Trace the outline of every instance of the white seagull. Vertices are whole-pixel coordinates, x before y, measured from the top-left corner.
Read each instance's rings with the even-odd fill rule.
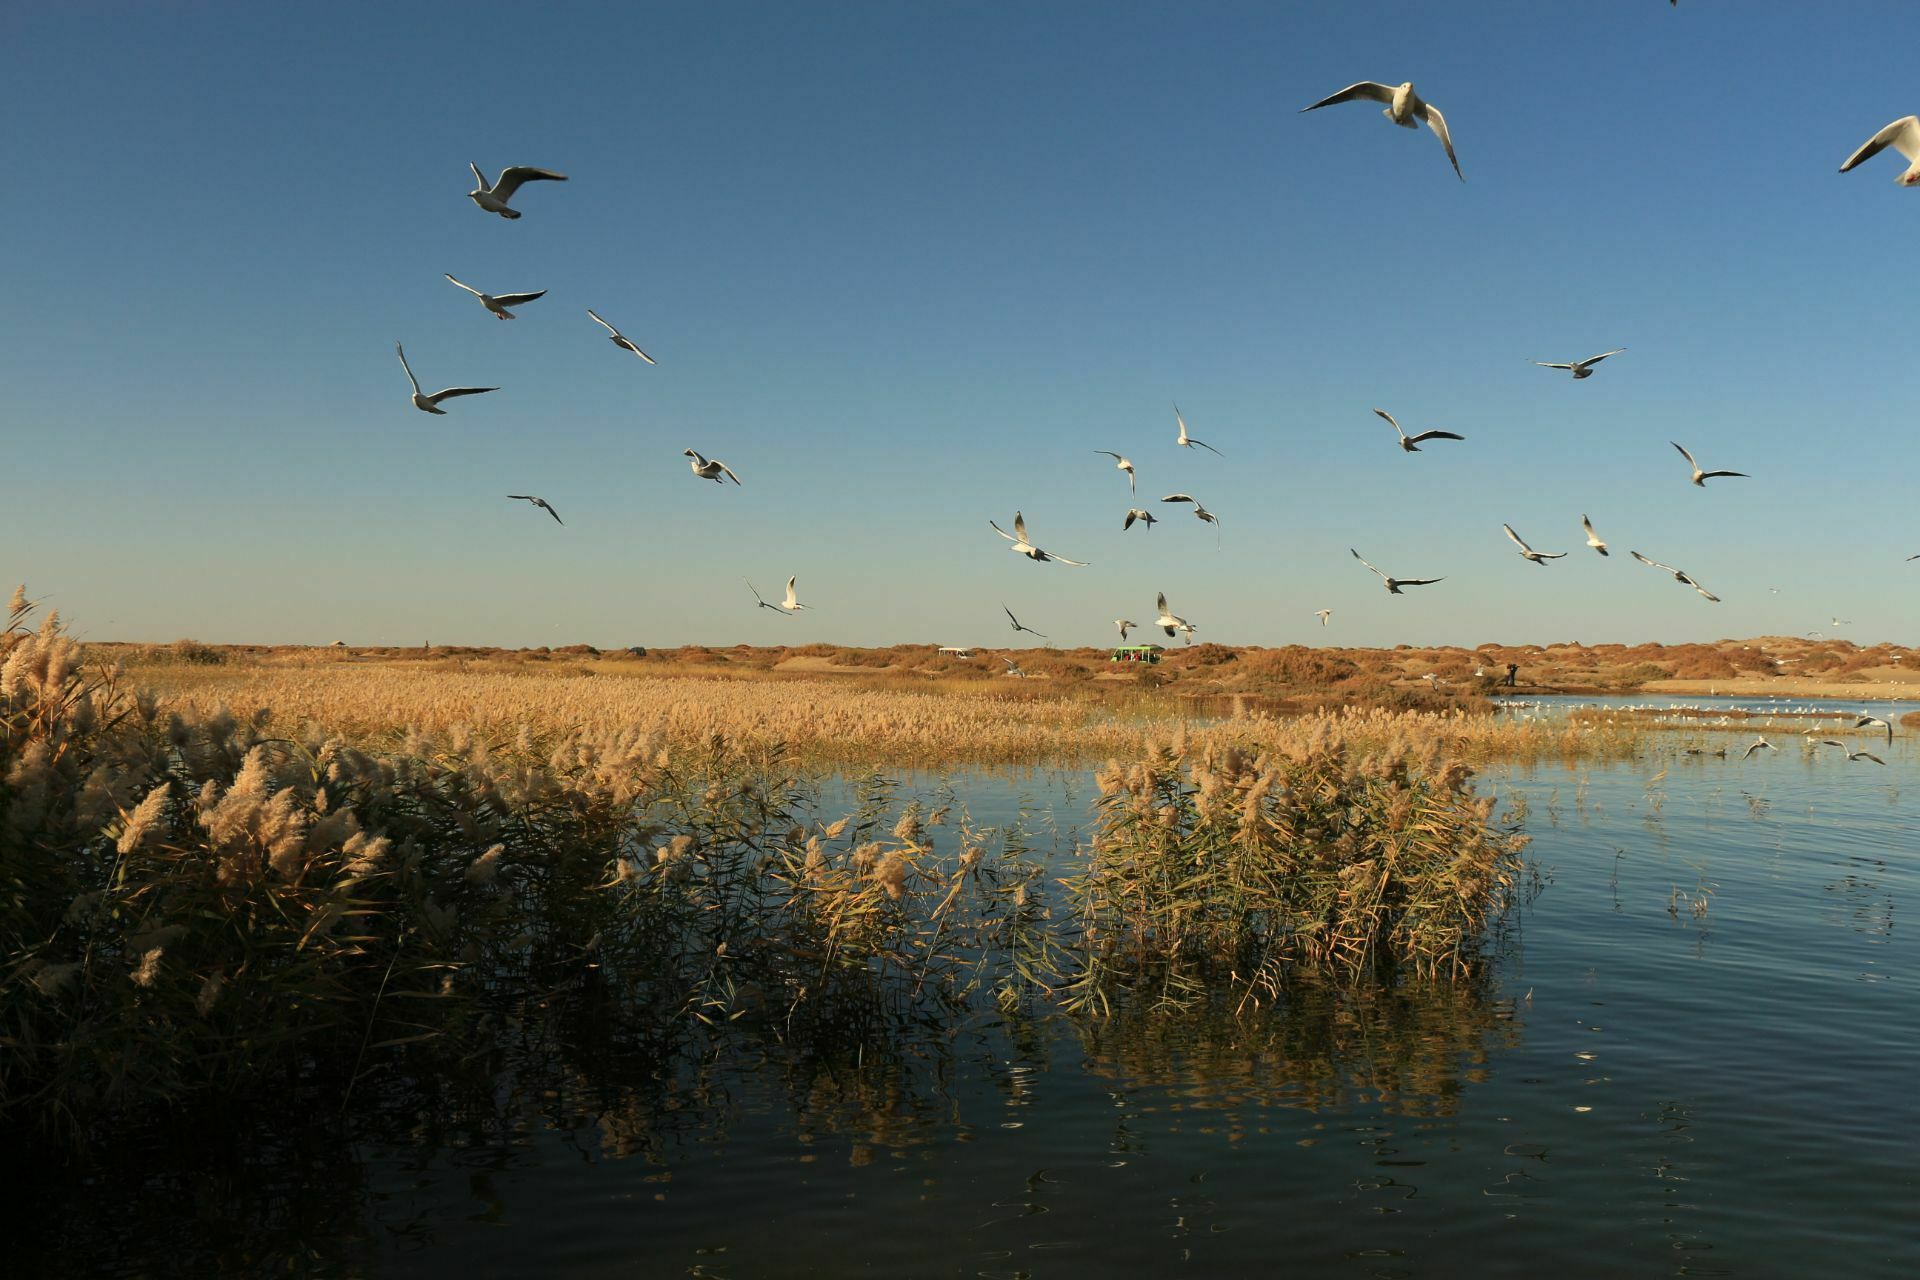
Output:
[[[1135,521],[1143,522],[1149,531],[1154,523],[1158,523],[1158,519],[1147,510],[1130,507],[1123,522],[1123,531],[1128,530]]]
[[[490,184],[478,166],[469,162],[479,187],[468,195],[482,209],[510,220],[522,217],[520,212],[509,207],[507,203],[524,183],[537,180],[566,181],[566,175],[545,169],[523,166],[513,166],[503,170],[496,181]]]
[[[1325,627],[1329,624],[1331,613],[1331,609],[1321,609],[1314,612],[1320,618],[1322,626]]]
[[[1350,554],[1382,579],[1389,594],[1403,594],[1400,589],[1403,586],[1429,585],[1445,580],[1441,578],[1400,580],[1387,575],[1367,561],[1354,549],[1350,548]]]
[[[1844,162],[1839,171],[1845,173],[1891,145],[1909,161],[1909,165],[1896,179],[1897,184],[1910,187],[1920,183],[1920,117],[1910,115],[1886,125]]]
[[[1571,362],[1551,362],[1531,361],[1538,366],[1554,369],[1569,370],[1576,381],[1592,376],[1593,366],[1612,355],[1623,353],[1626,349],[1615,349],[1585,359]]]
[[[1025,678],[1026,674],[1012,659],[1002,656],[1002,660],[1008,668],[1007,676]]]
[[[529,501],[535,508],[543,509],[554,518],[556,522],[564,525],[556,510],[543,498],[532,495],[506,495],[511,499]]]
[[[1519,554],[1530,562],[1543,566],[1546,560],[1557,558],[1564,558],[1567,553],[1541,553],[1533,550],[1512,528],[1510,524],[1503,523],[1503,529],[1508,537],[1520,548]]]
[[[1737,477],[1748,478],[1747,473],[1725,470],[1705,471],[1701,469],[1689,451],[1678,442],[1669,442],[1679,451],[1692,468],[1691,482],[1696,486],[1703,487],[1706,479],[1717,477]]]
[[[1672,574],[1676,581],[1691,587],[1699,594],[1710,602],[1720,602],[1720,598],[1708,591],[1687,573],[1665,564],[1653,560],[1635,551],[1630,550],[1630,555],[1640,562]]]
[[[689,457],[691,470],[697,477],[723,483],[722,476],[732,480],[738,486],[741,482],[726,464],[716,459],[711,461],[690,448],[683,450],[683,456]]]
[[[1867,759],[1884,766],[1886,761],[1871,753],[1853,750],[1847,743],[1837,740],[1823,739],[1819,741],[1825,745],[1831,745],[1841,748],[1849,762],[1853,762],[1861,758]]]
[[[1189,644],[1194,627],[1185,619],[1170,612],[1165,594],[1161,591],[1157,597],[1158,614],[1154,624],[1162,629],[1168,637],[1174,636],[1177,631],[1187,631]]]
[[[990,519],[990,526],[1001,536],[1014,544],[1010,549],[1037,562],[1055,561],[1077,567],[1087,567],[1087,563],[1048,553],[1029,542],[1023,515],[1017,511],[1014,521],[1015,534],[1009,534]]]
[[[515,318],[509,307],[525,304],[544,296],[545,290],[495,296],[482,292],[452,277],[450,273],[443,273],[447,279],[461,289],[473,295],[498,319],[510,320]]]
[[[1122,643],[1125,644],[1128,638],[1129,630],[1139,625],[1131,620],[1114,620],[1114,624],[1118,629]]]
[[[396,351],[412,386],[412,402],[415,407],[425,412],[444,415],[446,411],[438,407],[441,401],[449,398],[491,392],[499,389],[492,387],[459,387],[447,388],[430,395],[423,394],[406,358],[401,344],[396,341]]]
[[[1583,513],[1582,524],[1587,536],[1586,544],[1603,556],[1609,555],[1606,543],[1598,538],[1587,516]]]
[[[790,616],[798,611],[810,607],[797,601],[796,590],[797,574],[789,578],[786,587],[785,599],[783,603],[768,603],[748,579],[747,584],[759,603],[759,607],[776,611]]]
[[[1422,119],[1441,142],[1458,177],[1464,182],[1446,122],[1439,110],[1419,97],[1409,81],[1394,87],[1376,82],[1359,82],[1303,109],[1302,113],[1323,107],[1358,100],[1370,100],[1388,104],[1383,114],[1395,124],[1413,130]]]
[[[1854,728],[1863,728],[1876,725],[1885,729],[1887,740],[1890,746],[1893,735],[1893,725],[1885,719],[1862,712],[1856,719]]]
[[[1418,442],[1434,439],[1443,439],[1463,441],[1465,437],[1455,433],[1438,430],[1429,430],[1410,437],[1404,431],[1393,416],[1383,410],[1376,408],[1373,412],[1394,427],[1399,436],[1399,446],[1406,452],[1418,452]]]
[[[1137,492],[1134,464],[1127,458],[1111,451],[1100,450],[1094,452],[1116,459],[1116,468],[1123,471],[1129,475],[1130,492]]]
[[[1220,523],[1217,517],[1203,506],[1196,498],[1184,493],[1176,493],[1164,497],[1160,500],[1165,503],[1189,503],[1193,505],[1196,517],[1205,522],[1214,523],[1217,527]]]
[[[1221,456],[1220,451],[1205,442],[1190,436],[1184,420],[1175,403],[1174,410],[1179,430],[1176,443],[1179,447],[1191,448],[1196,446],[1207,449]]]
[[[1742,759],[1750,758],[1754,752],[1763,748],[1772,751],[1779,750],[1762,735],[1757,737],[1755,742],[1749,745],[1743,754]]]
[[[586,308],[587,314],[597,323],[608,330],[611,336],[610,340],[617,346],[634,354],[650,365],[655,365],[656,361],[590,308]]]

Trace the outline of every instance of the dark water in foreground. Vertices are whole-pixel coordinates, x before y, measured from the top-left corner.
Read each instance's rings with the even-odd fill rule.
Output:
[[[636,1277],[1271,1275],[1401,1276],[1920,1275],[1915,945],[1900,916],[1920,897],[1920,746],[1899,736],[1880,767],[1788,740],[1750,760],[1682,755],[1682,737],[1627,765],[1493,770],[1481,782],[1523,805],[1544,887],[1515,921],[1507,957],[1485,984],[1392,990],[1303,988],[1281,1009],[1258,1018],[994,1027],[829,1062],[737,1063],[666,1082],[612,1059],[503,1087],[491,1122],[361,1141],[345,1183],[182,1190],[227,1270],[426,1277],[529,1275]],[[1074,776],[954,779],[977,820],[1003,820],[1020,801],[1051,802],[1064,841],[1092,792]],[[147,1253],[127,1271],[171,1275],[167,1258]]]

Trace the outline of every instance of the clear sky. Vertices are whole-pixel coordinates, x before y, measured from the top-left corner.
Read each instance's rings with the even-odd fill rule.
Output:
[[[1002,601],[1058,643],[1107,643],[1114,617],[1150,620],[1156,591],[1223,644],[1675,641],[1818,629],[1911,643],[1920,624],[1912,312],[1904,266],[1920,210],[1892,151],[1841,177],[1837,166],[1882,124],[1920,108],[1910,69],[1920,13],[1911,3],[1613,0],[1602,3],[748,3],[460,4],[83,3],[0,6],[0,104],[9,164],[0,222],[9,293],[0,346],[0,581],[25,581],[89,638],[417,644],[1000,643]],[[1297,111],[1358,79],[1412,82],[1451,122],[1465,185],[1430,134],[1393,129],[1370,103]],[[468,202],[468,163],[555,167],[572,180],[526,187],[509,223]],[[1126,480],[1096,448],[1132,456],[1145,500],[1186,490],[1222,517],[1222,544],[1182,506],[1122,535]],[[409,406],[396,338],[426,385],[499,385],[435,418]],[[1038,543],[1093,567],[1030,564],[992,534],[1022,509]],[[1468,437],[1403,455],[1372,408]],[[440,274],[493,291],[551,291],[502,324]],[[791,620],[754,608],[743,577],[771,596],[792,572],[813,611]],[[1754,478],[1692,487],[1669,439]],[[1724,599],[1717,607],[1626,557],[1630,547],[1689,570]],[[1528,364],[1627,348],[1583,383]],[[1447,581],[1390,598],[1347,548],[1398,575]],[[696,481],[684,447],[727,460],[746,487]],[[659,359],[650,368],[606,342],[591,305]],[[1225,457],[1175,448],[1172,402]],[[1566,560],[1532,567],[1504,540],[1502,521]],[[1603,561],[1581,545],[1583,511],[1616,551]],[[546,495],[567,527],[504,494]]]

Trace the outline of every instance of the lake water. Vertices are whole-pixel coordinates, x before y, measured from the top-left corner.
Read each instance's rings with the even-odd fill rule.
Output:
[[[743,1062],[663,1080],[643,1066],[503,1085],[495,1121],[361,1141],[352,1173],[323,1212],[302,1214],[271,1194],[208,1213],[280,1215],[266,1226],[208,1225],[230,1272],[269,1258],[282,1275],[645,1277],[1271,1275],[1397,1276],[1920,1275],[1915,941],[1900,916],[1920,896],[1920,750],[1908,735],[1874,747],[1885,767],[1785,737],[1778,752],[1738,758],[1746,736],[1657,734],[1645,759],[1601,766],[1495,767],[1479,783],[1523,808],[1542,888],[1514,920],[1504,958],[1484,983],[1380,990],[1304,986],[1280,1008],[1254,1018],[994,1026],[834,1062]],[[1008,822],[1025,806],[1037,846],[1069,848],[1095,791],[1084,772],[948,778],[977,821]],[[129,1244],[117,1267],[132,1275],[173,1270]],[[920,780],[899,793],[938,795],[941,784]],[[1727,758],[1684,752],[1733,744]]]

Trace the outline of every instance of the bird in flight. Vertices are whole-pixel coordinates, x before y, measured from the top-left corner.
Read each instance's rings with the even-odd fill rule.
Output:
[[[1679,443],[1669,441],[1686,460],[1692,468],[1691,482],[1696,486],[1703,487],[1706,479],[1718,477],[1737,477],[1748,478],[1747,473],[1725,470],[1704,471],[1698,465],[1691,453]]]
[[[1026,678],[1026,674],[1012,659],[1002,656],[1002,660],[1008,668],[1007,675],[1015,677]]]
[[[1131,460],[1119,454],[1104,450],[1096,450],[1095,452],[1116,459],[1116,468],[1123,471],[1129,475],[1130,492],[1137,492],[1134,465]]]
[[[610,340],[617,346],[634,354],[650,365],[655,365],[656,361],[590,308],[586,308],[587,314],[597,323],[608,330],[611,336]]]
[[[1409,81],[1394,87],[1377,82],[1359,82],[1302,109],[1302,113],[1328,106],[1358,100],[1370,100],[1388,104],[1383,114],[1396,125],[1415,130],[1423,120],[1441,142],[1458,177],[1464,182],[1445,119],[1439,110],[1419,97]]]
[[[1897,184],[1910,187],[1920,183],[1920,117],[1909,115],[1887,125],[1865,143],[1843,163],[1839,172],[1845,173],[1891,145],[1909,161],[1909,166],[1896,179]]]
[[[1190,495],[1183,493],[1177,493],[1163,497],[1161,501],[1165,503],[1189,503],[1193,505],[1196,517],[1201,520],[1219,525],[1218,517],[1205,508],[1199,501]]]
[[[1410,437],[1404,431],[1393,416],[1383,410],[1376,408],[1373,412],[1394,427],[1399,436],[1399,447],[1406,452],[1419,452],[1418,443],[1434,439],[1443,439],[1463,441],[1465,437],[1455,433],[1438,430],[1429,430]]]
[[[1386,590],[1391,594],[1403,594],[1399,588],[1406,586],[1429,585],[1445,580],[1441,578],[1400,580],[1387,575],[1367,561],[1354,549],[1350,548],[1350,554],[1383,580]]]
[[[1150,530],[1152,525],[1159,520],[1147,510],[1136,508],[1129,508],[1123,523],[1123,531],[1129,529],[1134,522],[1140,521]]]
[[[477,165],[469,163],[479,187],[467,194],[482,209],[510,220],[521,218],[522,214],[508,206],[508,202],[524,183],[537,180],[566,181],[566,175],[545,169],[523,166],[512,166],[503,170],[496,181],[490,184]]]
[[[1613,355],[1623,353],[1625,349],[1616,349],[1581,360],[1570,362],[1549,362],[1533,361],[1537,366],[1555,369],[1569,370],[1576,381],[1591,376],[1594,371],[1593,367],[1603,360]]]
[[[1832,745],[1840,748],[1850,763],[1864,758],[1884,766],[1886,761],[1870,752],[1853,750],[1847,743],[1837,740],[1823,739],[1819,741],[1825,745]]]
[[[1837,627],[1844,625],[1851,625],[1851,620],[1843,620],[1835,616],[1830,620],[1830,627]]]
[[[1587,536],[1586,544],[1603,556],[1609,556],[1607,544],[1597,536],[1587,516],[1583,514],[1582,523]]]
[[[526,304],[545,295],[545,290],[527,293],[516,293],[496,296],[485,293],[461,282],[447,273],[443,273],[447,279],[461,289],[473,295],[498,319],[509,320],[516,318],[508,307]]]
[[[1779,750],[1762,736],[1758,736],[1755,742],[1749,745],[1743,754],[1742,759],[1750,758],[1754,752],[1763,748],[1772,751]]]
[[[1635,551],[1630,551],[1630,555],[1640,562],[1672,574],[1676,581],[1691,587],[1699,594],[1710,602],[1720,602],[1720,598],[1708,591],[1687,573],[1670,566],[1653,560]]]
[[[1547,559],[1564,558],[1567,553],[1542,553],[1535,551],[1507,524],[1503,524],[1503,529],[1508,537],[1519,547],[1521,556],[1529,561],[1542,566]]]
[[[1158,615],[1154,625],[1160,627],[1168,637],[1174,636],[1176,632],[1183,631],[1187,632],[1187,641],[1191,644],[1191,636],[1196,627],[1187,620],[1170,612],[1164,591],[1157,594]]]
[[[1087,567],[1087,563],[1048,553],[1030,542],[1022,513],[1017,511],[1014,521],[1015,534],[1009,534],[990,519],[990,526],[1001,536],[1014,544],[1010,549],[1037,562],[1055,561],[1077,567]]]
[[[1130,620],[1113,620],[1118,630],[1122,643],[1126,643],[1130,629],[1135,628],[1138,624]]]
[[[788,616],[809,607],[797,601],[796,589],[797,575],[793,575],[787,582],[784,603],[768,603],[748,579],[747,584],[755,596],[760,607],[780,612]]]
[[[1893,728],[1890,721],[1862,712],[1856,720],[1854,728],[1863,728],[1871,726],[1879,726],[1885,730],[1887,740],[1890,746],[1893,735]]]
[[[558,523],[564,525],[556,510],[543,498],[532,495],[506,495],[511,499],[528,501],[536,508],[543,509]]]
[[[1007,615],[1012,625],[1012,629],[1017,633],[1022,632],[1030,633],[1045,639],[1049,638],[1045,633],[1041,633],[1020,623],[1019,621],[1003,603],[1003,610]]]
[[[683,456],[689,457],[691,470],[697,477],[723,484],[722,476],[733,481],[737,485],[741,484],[738,478],[727,465],[716,459],[711,461],[690,448],[683,450]]]
[[[1174,410],[1178,427],[1178,437],[1176,442],[1179,447],[1191,448],[1196,446],[1207,449],[1221,456],[1220,451],[1205,442],[1190,436],[1184,420],[1175,403]]]
[[[406,358],[401,344],[396,341],[396,351],[412,386],[412,402],[415,407],[425,412],[444,415],[446,411],[438,407],[441,401],[455,397],[492,392],[498,389],[493,387],[459,387],[447,388],[430,395],[423,394]]]
[[[1320,618],[1322,626],[1325,627],[1329,624],[1331,613],[1331,609],[1321,609],[1314,612]]]

